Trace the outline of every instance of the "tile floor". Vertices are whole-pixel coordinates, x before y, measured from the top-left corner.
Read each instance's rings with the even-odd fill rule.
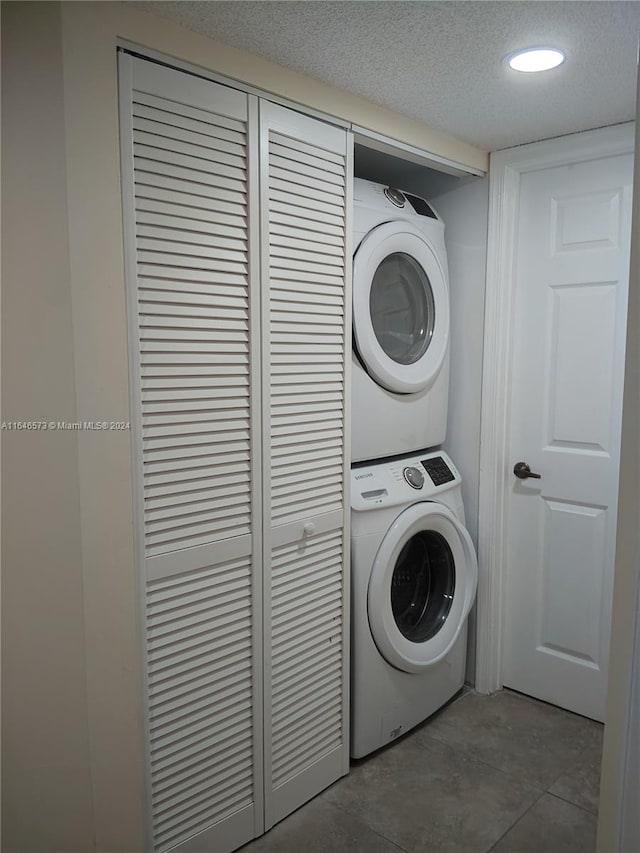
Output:
[[[243,853],[453,853],[592,853],[595,845],[602,725],[516,693],[505,691],[489,697],[465,691],[431,719],[385,749],[352,764],[351,773],[260,838],[243,848]]]

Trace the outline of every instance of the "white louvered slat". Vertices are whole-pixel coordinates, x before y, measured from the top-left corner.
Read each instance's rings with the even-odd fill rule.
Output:
[[[208,140],[204,137],[196,138],[195,134],[191,134],[191,139],[186,133],[183,139],[178,139],[175,134],[163,133],[161,128],[151,127],[146,130],[134,130],[133,137],[134,142],[140,146],[139,153],[152,158],[157,153],[161,160],[167,153],[171,155],[171,162],[188,162],[197,157],[204,170],[211,170],[211,164],[224,164],[230,167],[229,174],[233,174],[232,169],[244,169],[244,157],[241,145],[235,146],[233,151],[222,151],[218,141]]]
[[[136,187],[138,194],[144,197],[175,199],[178,204],[191,204],[195,207],[204,206],[209,206],[213,209],[227,209],[234,213],[242,215],[246,202],[246,197],[240,186],[236,191],[219,187],[214,190],[209,186],[198,181],[196,175],[192,175],[193,180],[186,180],[171,176],[169,168],[166,175],[160,174],[155,170],[149,171],[138,168],[136,175]],[[215,196],[215,204],[210,204],[210,196]]]
[[[234,249],[242,253],[242,257],[246,259],[244,234],[240,228],[227,228],[227,233],[223,233],[225,227],[221,224],[203,223],[176,218],[172,220],[166,216],[165,223],[151,222],[152,216],[140,214],[137,229],[138,237],[164,241],[173,240],[185,245],[180,248],[187,252],[190,247],[202,247],[207,246]]]
[[[209,414],[205,412],[200,414],[199,418],[191,421],[190,417],[177,413],[170,412],[163,419],[157,418],[149,418],[146,425],[145,444],[149,450],[165,445],[189,443],[189,433],[193,435],[195,441],[199,441],[202,432],[210,435],[213,441],[216,433],[229,433],[228,440],[243,440],[249,428],[249,420],[236,413],[226,413],[226,417],[217,418],[213,420]]]
[[[328,223],[344,227],[344,219],[341,213],[341,206],[339,200],[327,194],[326,198],[319,198],[317,192],[307,194],[301,187],[297,193],[290,193],[285,181],[280,181],[271,188],[270,201],[274,210],[288,210],[294,209],[298,215],[311,219],[322,217]]]
[[[136,117],[141,116],[164,122],[172,127],[182,128],[214,138],[237,140],[245,136],[246,128],[243,118],[232,118],[221,110],[213,97],[206,98],[212,107],[219,107],[215,111],[215,122],[210,121],[210,116],[206,114],[200,106],[191,106],[180,101],[138,90],[133,91],[134,115],[134,127]],[[170,76],[174,76],[175,72],[169,71]],[[235,102],[240,103],[236,95]]]
[[[166,190],[170,190],[178,194],[191,194],[197,197],[208,197],[215,194],[221,201],[226,201],[237,204],[244,204],[246,199],[244,182],[211,175],[194,170],[163,163],[154,160],[142,158],[135,158],[136,178],[140,183]]]
[[[274,549],[272,560],[272,714],[273,718],[272,781],[275,786],[281,785],[340,743],[342,738],[342,696],[344,672],[342,668],[343,543],[342,529],[313,538],[301,554],[298,542]]]
[[[295,220],[302,223],[304,228],[321,229],[330,229],[330,233],[339,235],[344,233],[344,217],[331,210],[325,210],[310,203],[305,204],[303,199],[297,198],[294,205],[290,197],[288,200],[284,194],[272,192],[270,196],[270,214],[275,222]]]
[[[190,849],[201,832],[204,847],[227,853],[253,837],[261,821],[263,793],[259,765],[261,749],[260,611],[262,596],[255,551],[259,554],[261,533],[255,522],[256,468],[254,440],[257,418],[252,396],[258,369],[251,357],[259,338],[253,236],[257,231],[257,201],[248,197],[248,186],[257,179],[257,158],[249,151],[257,126],[257,108],[242,93],[154,63],[122,55],[121,72],[128,89],[123,120],[124,185],[130,195],[128,248],[131,291],[129,306],[135,351],[132,355],[132,384],[137,390],[136,439],[139,450],[137,492],[141,560],[145,568],[144,609],[148,751],[154,851]]]
[[[283,147],[286,151],[286,155],[295,160],[302,156],[309,156],[320,163],[327,164],[327,171],[345,174],[345,155],[343,150],[338,151],[334,150],[328,145],[316,144],[315,139],[311,137],[305,141],[300,133],[291,128],[284,132],[276,128],[270,128],[269,133],[271,146],[279,146],[278,153],[283,155]],[[316,122],[316,127],[323,130],[323,125]]]
[[[191,217],[203,222],[228,222],[235,225],[244,220],[245,214],[244,202],[231,202],[223,198],[204,195],[191,194],[187,191],[179,195],[153,183],[148,183],[142,180],[142,175],[137,174],[135,184],[137,211],[148,211],[152,213],[168,213],[172,215]]]
[[[346,772],[348,758],[345,722],[346,669],[345,664],[345,521],[349,506],[345,498],[345,369],[349,311],[347,299],[347,142],[341,132],[271,106],[263,112],[262,211],[268,281],[268,363],[269,475],[270,547],[266,557],[270,564],[270,609],[267,640],[272,665],[266,692],[271,704],[266,712],[267,774],[266,822],[268,827]]]
[[[151,134],[134,134],[134,147],[136,162],[141,170],[155,171],[157,167],[161,174],[182,176],[189,180],[196,180],[200,182],[242,191],[245,187],[244,155],[221,154],[211,148],[206,149],[192,143],[179,144],[169,139]],[[197,172],[197,176],[190,173]]]
[[[207,134],[196,130],[194,126],[187,128],[171,122],[165,111],[158,111],[151,108],[147,108],[139,104],[133,124],[133,136],[134,140],[143,134],[153,134],[155,138],[162,137],[175,141],[178,145],[177,149],[173,144],[167,146],[176,150],[183,150],[179,147],[182,142],[195,146],[194,150],[201,148],[211,149],[218,155],[223,152],[241,157],[244,140],[244,130],[234,132],[227,130],[222,131],[220,127],[212,129],[212,133]],[[216,129],[218,136],[212,136]],[[145,137],[142,141],[150,141]],[[174,113],[174,123],[176,118]]]
[[[307,168],[321,171],[321,175],[329,180],[331,175],[337,176],[334,181],[344,187],[345,166],[343,158],[339,155],[334,158],[327,151],[320,151],[312,146],[307,147],[298,139],[295,148],[290,145],[290,138],[284,137],[276,132],[271,132],[271,139],[272,144],[271,148],[273,160],[285,161],[289,164],[300,164],[299,168],[304,172]]]
[[[148,92],[133,92],[133,135],[139,326],[140,330],[146,549],[149,556],[250,532],[251,522],[250,493],[244,488],[216,500],[210,496],[222,477],[235,474],[237,485],[250,476],[250,452],[247,420],[236,417],[239,412],[247,416],[250,408],[250,367],[248,357],[229,361],[228,344],[246,352],[249,317],[248,259],[246,191],[247,177],[246,123],[191,106],[166,100]],[[202,439],[208,424],[233,411],[237,415],[227,420],[216,441]],[[165,422],[180,412],[183,416],[171,432],[177,438],[168,442],[153,421],[164,416]]]
[[[300,158],[304,155],[289,146],[279,145],[272,140],[271,155],[271,173],[273,177],[285,175],[287,181],[292,176],[298,176],[296,182],[306,186],[313,181],[312,185],[324,189],[333,186],[337,194],[344,195],[344,170],[339,168],[336,172],[327,167],[328,163],[319,159],[308,156],[304,156],[304,162]]]
[[[277,166],[272,155],[270,171],[271,185],[274,190],[287,190],[293,197],[301,196],[323,202],[329,205],[335,205],[338,213],[342,207],[344,196],[344,187],[329,181],[325,177],[317,178],[302,174],[295,168],[284,168]]]
[[[300,270],[295,271],[288,269],[281,268],[272,270],[272,280],[279,282],[292,282],[291,286],[303,284],[312,288],[319,285],[324,285],[335,288],[341,292],[343,280],[341,275],[337,274],[335,270],[330,274],[325,274],[316,270],[313,274]]]
[[[191,836],[195,823],[211,825],[253,801],[252,761],[252,577],[250,557],[147,584],[147,637],[152,793],[155,844],[158,850],[164,850]]]
[[[232,214],[218,213],[177,205],[172,210],[159,205],[145,204],[144,199],[139,199],[138,206],[138,221],[140,229],[144,229],[146,225],[159,228],[171,228],[176,235],[198,233],[206,235],[218,235],[222,237],[229,237],[242,240],[244,236],[246,224],[241,217],[233,218]]]
[[[129,278],[135,283],[128,306],[136,334],[131,374],[139,408],[133,419],[139,451],[137,494],[141,561],[145,566],[145,625],[149,763],[155,851],[209,849],[228,853],[346,772],[345,691],[345,614],[346,565],[345,354],[349,322],[347,229],[350,161],[345,131],[263,101],[258,144],[258,99],[165,66],[129,56],[121,58],[121,78],[128,89],[123,124],[124,184],[130,194]],[[263,680],[260,662],[263,642],[272,661]],[[309,537],[301,537],[308,518],[315,521]],[[266,456],[264,489],[259,463]],[[261,723],[264,715],[266,742],[263,753]],[[261,231],[255,216],[261,204]]]
[[[320,243],[325,247],[337,247],[339,252],[342,247],[342,239],[339,233],[334,234],[328,227],[310,227],[309,223],[302,220],[293,220],[289,219],[289,224],[282,224],[275,222],[272,225],[271,231],[273,243],[291,240],[303,240]]]
[[[299,290],[299,284],[297,293],[292,283],[273,279],[272,282],[272,291],[274,298],[281,302],[291,301],[306,305],[318,304],[324,306],[342,306],[342,297],[339,290],[326,285],[320,285],[310,286],[301,294]]]

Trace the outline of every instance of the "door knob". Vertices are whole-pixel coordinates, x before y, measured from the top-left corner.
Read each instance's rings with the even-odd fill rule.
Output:
[[[521,461],[515,464],[513,472],[517,478],[525,480],[523,479],[531,478],[540,479],[541,475],[537,473],[532,472],[528,463]]]

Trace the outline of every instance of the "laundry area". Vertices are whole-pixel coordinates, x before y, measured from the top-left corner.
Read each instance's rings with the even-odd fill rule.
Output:
[[[602,725],[522,695],[503,691],[487,696],[468,691],[392,745],[352,765],[350,773],[261,838],[241,849],[247,853],[288,853],[305,848],[312,853],[338,853],[342,851],[387,853],[421,850],[487,850],[511,853],[550,851],[582,851],[595,849]]]
[[[632,2],[274,2],[3,3],[3,308],[3,734],[2,837],[6,853],[112,851],[197,853],[400,852],[636,853],[640,846],[640,579],[639,364],[640,196],[635,182],[639,5]],[[607,35],[620,46],[602,73]],[[541,70],[528,66],[537,50],[549,64]],[[448,59],[458,45],[463,70]]]

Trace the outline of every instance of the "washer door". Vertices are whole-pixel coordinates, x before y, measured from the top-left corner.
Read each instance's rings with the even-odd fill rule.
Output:
[[[367,603],[370,628],[378,650],[391,665],[406,672],[417,673],[440,661],[451,650],[465,622],[474,599],[477,586],[477,561],[474,547],[468,532],[449,509],[442,504],[425,502],[413,505],[400,514],[384,538],[376,555],[369,582]]]
[[[397,221],[383,224],[371,230],[360,244],[354,258],[353,293],[353,321],[356,346],[368,372],[383,388],[398,393],[414,393],[428,387],[436,379],[444,360],[449,338],[449,313],[448,290],[444,272],[435,254],[421,232],[410,223]]]

